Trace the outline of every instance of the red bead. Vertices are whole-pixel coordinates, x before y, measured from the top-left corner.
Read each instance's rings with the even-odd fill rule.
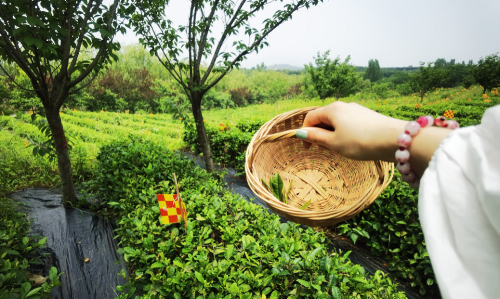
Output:
[[[403,151],[407,148],[404,147],[399,147],[399,150]]]
[[[411,133],[407,130],[405,130],[405,134],[411,135],[409,134]]]
[[[420,116],[417,121],[418,124],[422,127],[423,127],[427,126],[428,122],[428,120],[426,116]]]

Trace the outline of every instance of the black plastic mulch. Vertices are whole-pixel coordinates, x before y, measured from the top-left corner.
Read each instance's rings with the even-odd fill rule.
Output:
[[[87,211],[62,207],[62,195],[56,190],[48,190],[41,188],[32,188],[13,193],[7,196],[25,204],[21,209],[31,220],[31,235],[47,236],[47,245],[39,252],[50,254],[42,259],[42,265],[30,270],[47,277],[51,266],[55,266],[60,272],[64,272],[60,278],[62,286],[52,289],[52,296],[56,299],[75,299],[114,298],[118,295],[115,292],[117,286],[126,284],[126,280],[116,274],[126,267],[124,262],[120,262],[120,256],[117,252],[118,246],[111,223],[96,215]]]

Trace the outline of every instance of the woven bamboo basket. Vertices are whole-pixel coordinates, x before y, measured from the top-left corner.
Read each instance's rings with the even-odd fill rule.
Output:
[[[359,213],[376,199],[391,181],[394,171],[394,164],[381,161],[360,161],[348,159],[322,146],[314,145],[308,150],[304,146],[303,141],[295,137],[296,130],[301,128],[306,114],[310,111],[321,107],[309,107],[291,111],[277,116],[262,126],[252,139],[247,149],[245,166],[247,181],[253,192],[267,204],[269,208],[291,221],[313,227],[334,225],[339,222],[350,219]],[[280,174],[286,187],[293,180],[292,189],[288,195],[288,205],[278,199],[263,185],[262,179],[267,183],[276,173]],[[304,210],[298,209],[311,199],[309,206]]]

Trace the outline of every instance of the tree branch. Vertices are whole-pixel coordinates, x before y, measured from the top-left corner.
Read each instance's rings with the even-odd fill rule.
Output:
[[[84,40],[85,35],[87,32],[87,28],[88,20],[89,20],[91,16],[96,15],[97,12],[102,2],[102,0],[98,3],[96,3],[92,10],[91,12],[91,10],[94,0],[90,0],[88,4],[87,5],[87,11],[85,12],[85,16],[81,23],[80,24],[79,28],[81,28],[81,31],[79,35],[77,44],[75,48],[75,53],[74,53],[72,61],[69,68],[69,74],[72,74],[75,66],[78,60],[83,40]]]
[[[23,87],[19,85],[9,73],[5,70],[1,64],[0,65],[0,69],[2,69],[2,70],[16,86],[21,89],[25,91],[32,92],[37,92],[34,90],[30,90]]]
[[[242,52],[232,61],[230,65],[225,68],[225,72],[218,77],[218,78],[213,81],[209,85],[206,89],[207,90],[211,88],[217,84],[225,75],[229,71],[233,68],[236,63],[240,61],[243,56],[255,50],[256,47],[275,29],[285,21],[289,19],[293,12],[297,11],[298,9],[304,5],[304,1],[300,1],[279,21],[278,21],[265,32],[261,37],[254,41],[252,45]]]
[[[207,19],[206,20],[207,24],[205,25],[205,29],[202,33],[201,37],[200,38],[200,42],[198,52],[198,57],[201,63],[201,58],[206,44],[208,33],[210,30],[213,18],[217,9],[218,4],[220,0],[215,0],[214,5],[213,3],[212,9]]]
[[[94,68],[100,59],[108,44],[108,38],[107,36],[102,39],[100,48],[94,59],[84,72],[82,72],[78,78],[69,83],[68,88],[70,88],[81,82],[84,78],[88,76]],[[111,26],[116,14],[116,11],[119,0],[114,0],[113,4],[111,6],[109,17],[107,24],[107,28],[106,26],[107,31],[111,31]]]
[[[208,74],[212,71],[221,48],[226,39],[229,32],[229,30],[236,19],[243,6],[246,1],[247,0],[242,0],[239,6],[235,12],[232,18],[226,27],[222,36],[218,44],[211,61],[207,69],[207,71],[201,80],[201,85],[204,85],[208,76]]]

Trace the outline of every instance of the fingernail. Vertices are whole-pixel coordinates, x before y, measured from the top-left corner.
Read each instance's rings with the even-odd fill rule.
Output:
[[[300,139],[305,140],[307,139],[308,132],[306,130],[300,129],[296,131],[296,137]]]

